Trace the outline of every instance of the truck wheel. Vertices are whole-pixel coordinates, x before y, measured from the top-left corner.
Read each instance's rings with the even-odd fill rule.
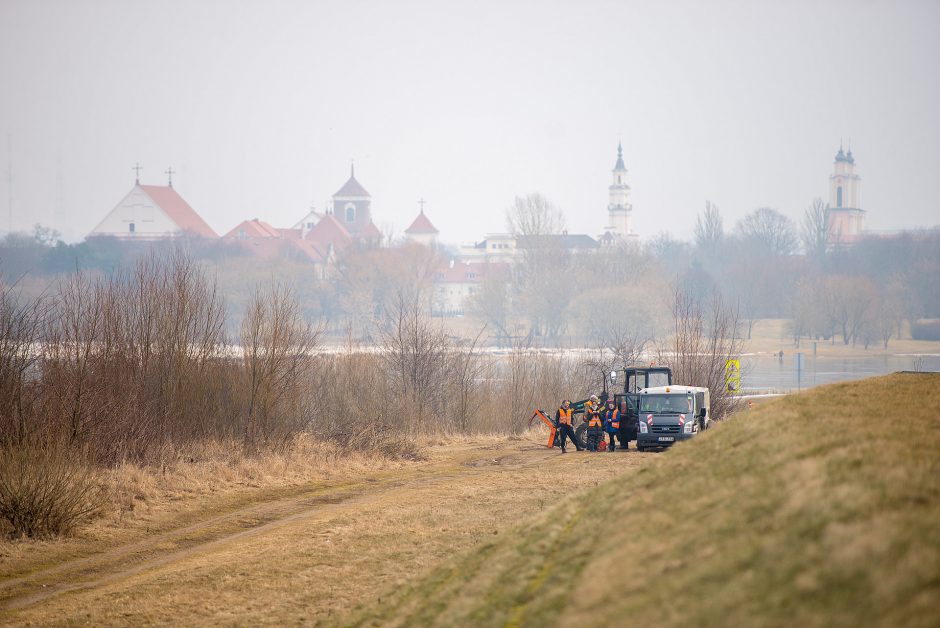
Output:
[[[587,450],[587,439],[586,441],[587,425],[583,422],[575,431],[575,437],[580,447]]]

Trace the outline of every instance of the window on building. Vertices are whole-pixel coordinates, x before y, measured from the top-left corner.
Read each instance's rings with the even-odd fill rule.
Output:
[[[837,189],[837,207],[842,207],[843,205],[843,191],[841,186],[840,185]]]
[[[135,223],[131,222],[133,223],[129,223],[129,231],[130,233],[134,233],[135,231]]]
[[[356,211],[354,206],[348,206],[346,209],[346,222],[353,222],[355,219]]]
[[[618,178],[617,183],[620,184],[621,184],[621,175],[618,175]]]

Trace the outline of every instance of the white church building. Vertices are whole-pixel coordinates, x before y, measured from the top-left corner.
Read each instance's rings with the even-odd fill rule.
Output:
[[[192,235],[209,238],[220,237],[185,200],[173,189],[171,181],[165,186],[141,185],[138,179],[132,189],[105,217],[90,233],[88,237],[103,236],[110,236],[122,239],[134,239],[149,240],[186,235]]]

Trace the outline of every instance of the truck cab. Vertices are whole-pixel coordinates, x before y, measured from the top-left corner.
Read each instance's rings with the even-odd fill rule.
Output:
[[[660,449],[670,446],[678,441],[690,439],[710,426],[710,401],[708,388],[675,385],[651,387],[641,390],[638,395],[638,411],[639,417],[637,439],[637,449],[641,451],[651,449]]]

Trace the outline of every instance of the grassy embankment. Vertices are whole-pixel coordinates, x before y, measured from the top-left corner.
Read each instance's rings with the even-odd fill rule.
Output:
[[[674,448],[657,463],[602,485],[444,564],[378,603],[363,605],[357,623],[403,625],[841,625],[940,625],[940,376],[934,374],[897,374],[863,381],[833,385],[768,402],[738,416],[692,442]]]

